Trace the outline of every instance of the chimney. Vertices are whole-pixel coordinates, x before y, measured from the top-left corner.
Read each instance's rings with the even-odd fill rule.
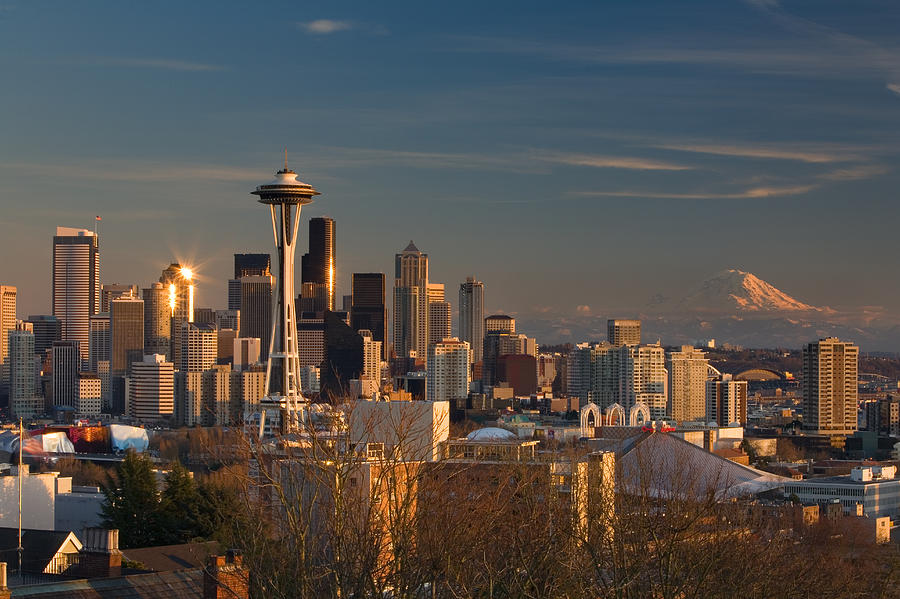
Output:
[[[11,592],[7,585],[7,562],[0,562],[0,599],[9,599],[11,596]]]
[[[84,541],[80,556],[80,562],[77,567],[77,575],[89,578],[100,578],[120,576],[122,556],[118,546],[118,529],[109,530],[101,528],[84,528]]]
[[[203,599],[249,599],[249,575],[242,563],[242,555],[240,551],[235,549],[229,549],[224,556],[210,556],[204,574]]]

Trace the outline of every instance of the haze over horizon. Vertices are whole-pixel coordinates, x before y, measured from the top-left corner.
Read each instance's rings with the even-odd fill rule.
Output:
[[[431,280],[445,284],[455,311],[457,285],[472,273],[485,282],[487,311],[566,316],[644,308],[655,294],[681,298],[708,277],[728,267],[748,271],[806,304],[846,309],[875,306],[900,316],[900,282],[894,274],[900,243],[894,229],[900,131],[899,6],[882,2],[783,2],[757,1],[628,4],[568,3],[565,9],[465,2],[445,6],[308,3],[302,10],[288,2],[260,7],[231,3],[145,5],[93,4],[0,3],[0,68],[11,85],[1,97],[0,198],[6,262],[0,280],[19,287],[19,315],[49,312],[50,244],[56,226],[91,228],[99,213],[103,282],[150,284],[173,259],[191,264],[199,274],[197,306],[223,307],[233,252],[271,251],[271,227],[264,209],[248,193],[281,166],[283,146],[298,177],[323,193],[304,210],[301,248],[305,248],[308,218],[327,214],[337,220],[338,293],[348,293],[351,272],[382,271],[392,278],[393,256],[411,240],[430,257]]]

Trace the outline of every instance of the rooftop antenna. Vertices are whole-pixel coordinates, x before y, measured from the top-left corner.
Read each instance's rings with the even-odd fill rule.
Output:
[[[284,170],[287,171],[288,169],[287,149],[285,146],[284,151]]]

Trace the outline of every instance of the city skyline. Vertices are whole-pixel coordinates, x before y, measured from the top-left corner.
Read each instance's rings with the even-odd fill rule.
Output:
[[[149,284],[161,267],[174,260],[197,267],[197,306],[221,307],[233,253],[268,250],[266,227],[245,227],[254,212],[243,190],[270,174],[284,145],[300,176],[328,190],[328,202],[310,208],[308,217],[332,216],[341,226],[337,289],[345,295],[353,272],[390,272],[390,258],[410,237],[432,258],[431,279],[454,285],[475,273],[491,289],[488,310],[521,314],[578,315],[580,307],[605,315],[632,305],[637,312],[657,293],[679,295],[725,267],[750,271],[812,305],[839,307],[881,306],[894,315],[900,313],[900,282],[884,276],[898,250],[891,219],[874,216],[892,212],[899,84],[890,63],[897,12],[864,3],[803,6],[766,2],[606,7],[573,3],[564,11],[519,7],[513,20],[506,9],[458,4],[432,20],[399,5],[239,11],[232,5],[216,5],[217,21],[208,21],[208,6],[181,7],[174,18],[142,7],[136,16],[113,4],[45,11],[29,5],[9,5],[0,16],[0,50],[17,56],[2,65],[10,78],[26,82],[0,100],[0,109],[15,115],[0,153],[0,198],[17,206],[2,223],[5,242],[21,250],[4,271],[4,282],[19,287],[20,316],[50,313],[47,235],[54,226],[88,228],[99,213],[104,282]],[[248,100],[245,91],[253,82],[277,76],[285,69],[318,93]],[[258,48],[234,41],[248,24],[272,29],[272,44]],[[20,202],[37,178],[47,187],[42,202]],[[74,90],[66,103],[45,104],[60,84]],[[499,224],[509,233],[535,241],[511,251]],[[44,28],[58,29],[61,34],[35,44]],[[878,277],[879,285],[859,287],[859,277]],[[409,46],[420,48],[421,63],[408,59]],[[609,247],[630,247],[606,261]],[[378,77],[365,72],[377,60]]]

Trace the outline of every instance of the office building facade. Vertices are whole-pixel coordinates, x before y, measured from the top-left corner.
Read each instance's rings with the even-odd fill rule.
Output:
[[[419,250],[412,241],[401,253],[395,255],[395,273],[393,307],[393,340],[394,354],[398,357],[403,358],[415,356],[424,360],[427,356],[428,332],[428,256]]]
[[[624,345],[639,345],[641,342],[641,321],[637,319],[610,319],[607,323],[607,339],[609,343],[615,346]]]
[[[351,327],[358,331],[367,330],[371,332],[373,340],[382,343],[382,359],[387,360],[387,315],[385,299],[385,290],[386,278],[384,273],[353,273],[351,287]]]
[[[451,401],[455,403],[468,397],[470,380],[470,372],[469,365],[471,361],[469,344],[456,338],[447,338],[430,346],[427,367],[426,395],[429,401]]]
[[[249,338],[257,338],[261,340],[261,359],[265,361],[268,357],[270,341],[272,336],[273,297],[275,286],[275,278],[271,275],[256,275],[241,277],[240,337]]]
[[[303,255],[301,261],[302,273],[301,284],[301,294],[304,298],[309,297],[316,298],[316,303],[308,311],[322,312],[326,310],[331,311],[335,310],[336,249],[336,234],[335,221],[328,217],[310,218],[309,225],[309,252]]]
[[[78,342],[82,365],[87,365],[89,348],[89,318],[100,311],[100,258],[98,235],[89,230],[64,227],[57,227],[56,234],[53,238],[52,259],[52,291],[51,296],[52,312],[61,322],[61,340]]]
[[[124,295],[113,299],[110,303],[110,330],[111,346],[110,359],[113,376],[121,375],[125,373],[132,362],[139,361],[144,354],[144,333],[145,325],[143,300],[131,295]]]
[[[473,362],[481,362],[483,354],[484,324],[484,284],[473,277],[467,277],[467,281],[460,285],[459,293],[458,314],[459,340],[469,343]]]
[[[13,286],[0,285],[0,397],[9,397],[10,373],[9,340],[10,331],[16,329],[16,314],[17,288]]]
[[[174,365],[162,354],[144,355],[142,360],[131,365],[131,372],[128,383],[129,397],[128,401],[129,415],[143,422],[153,422],[167,420],[173,416],[175,399],[174,390]]]

